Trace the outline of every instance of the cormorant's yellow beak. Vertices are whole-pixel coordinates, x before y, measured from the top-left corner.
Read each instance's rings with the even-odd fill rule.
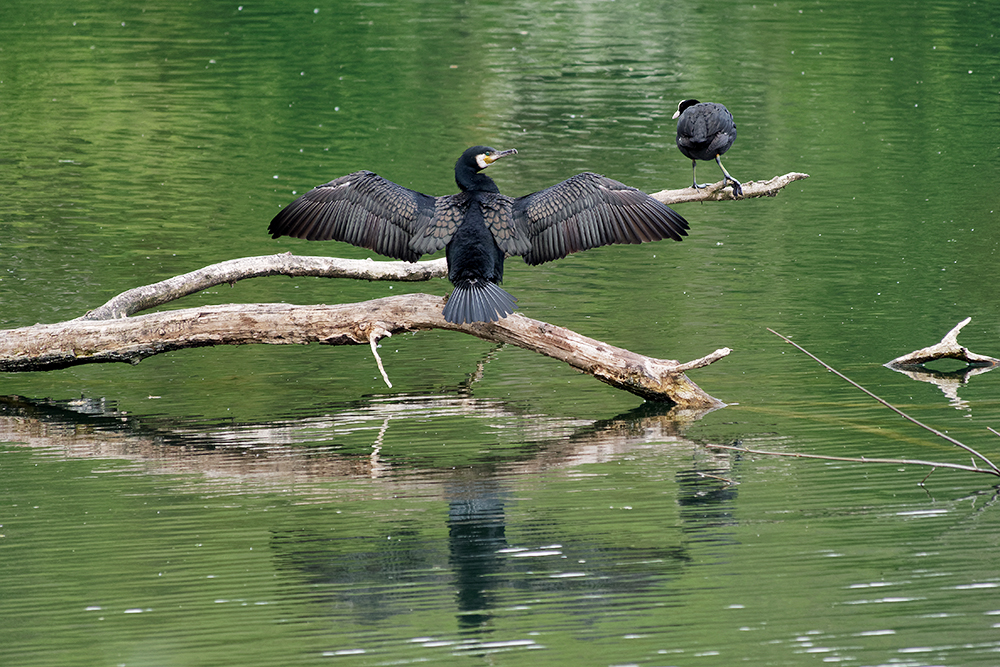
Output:
[[[509,150],[498,151],[490,153],[486,153],[478,156],[478,161],[482,164],[483,168],[508,155],[518,154],[516,149],[507,149]]]

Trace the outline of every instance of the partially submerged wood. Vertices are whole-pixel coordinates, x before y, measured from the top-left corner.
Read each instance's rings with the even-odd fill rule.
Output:
[[[79,319],[56,324],[40,324],[4,332],[0,336],[0,372],[50,370],[88,363],[125,362],[133,364],[156,354],[191,347],[256,343],[289,344],[369,345],[371,340],[398,333],[436,328],[460,331],[487,340],[516,345],[562,361],[609,384],[650,400],[670,402],[693,408],[718,408],[725,404],[704,392],[683,373],[709,364],[729,354],[729,348],[720,349],[705,357],[685,363],[642,356],[580,335],[569,330],[516,314],[494,323],[452,324],[442,318],[443,298],[424,294],[409,294],[350,304],[326,305],[256,304],[209,306],[100,321]]]
[[[940,389],[956,409],[969,409],[969,404],[958,396],[958,389],[967,383],[973,376],[990,371],[1000,365],[1000,360],[987,356],[977,354],[958,344],[957,337],[960,330],[971,321],[971,317],[965,319],[948,332],[939,343],[904,355],[883,365],[904,374],[915,380],[933,384]],[[929,368],[925,364],[942,359],[953,359],[967,363],[965,367],[950,371],[942,371]]]
[[[368,280],[423,280],[448,275],[445,259],[413,263],[296,256],[284,253],[227,261],[123,293],[77,319],[55,324],[42,324],[0,332],[0,372],[43,371],[90,363],[126,362],[134,364],[156,354],[191,347],[256,343],[275,344],[370,344],[386,384],[392,387],[376,350],[376,340],[395,333],[437,328],[461,331],[490,341],[513,344],[560,360],[615,387],[653,401],[668,402],[690,409],[713,409],[726,405],[691,382],[684,373],[711,363],[729,354],[729,348],[722,348],[703,358],[684,363],[647,357],[591,339],[562,328],[515,314],[498,322],[457,325],[445,321],[442,314],[444,298],[420,294],[405,295],[352,304],[299,306],[284,304],[251,304],[204,307],[133,316],[138,312],[223,283],[232,283],[244,278],[274,275],[347,277]]]
[[[886,367],[902,371],[919,369],[925,364],[936,360],[947,359],[955,359],[966,363],[971,366],[981,368],[980,372],[994,368],[1000,365],[1000,359],[974,353],[957,343],[957,336],[961,329],[972,321],[970,316],[959,323],[943,337],[939,343],[904,355],[884,364]]]
[[[906,465],[911,464],[930,466],[932,471],[922,480],[921,484],[939,467],[956,469],[989,474],[1000,478],[1000,467],[990,459],[973,448],[959,441],[951,436],[916,419],[843,374],[786,336],[768,328],[769,331],[811,358],[829,371],[863,392],[908,421],[971,454],[972,458],[972,465],[946,463],[909,459],[901,459],[838,457],[815,455],[789,454],[751,450],[740,447],[721,446],[722,448],[750,453],[756,453],[768,455],[795,456],[806,458],[819,458],[827,460],[886,463]],[[970,320],[966,320],[949,333],[957,335],[957,331]],[[985,463],[989,468],[980,468],[979,462]],[[1000,432],[989,429],[999,436]]]

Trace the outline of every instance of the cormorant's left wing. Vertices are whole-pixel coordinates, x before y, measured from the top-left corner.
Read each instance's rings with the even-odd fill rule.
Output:
[[[569,254],[609,244],[646,242],[670,238],[679,241],[689,227],[685,219],[665,205],[639,190],[598,174],[584,172],[551,187],[513,200],[514,224],[525,233],[531,244],[530,249],[523,253],[526,263],[534,265],[561,258]]]
[[[336,179],[312,189],[287,206],[272,219],[268,230],[274,238],[284,235],[311,240],[338,240],[369,249],[383,255],[411,262],[417,261],[424,251],[411,247],[411,240],[433,220],[438,199],[401,186],[369,171],[359,171]]]
[[[427,254],[435,252],[444,247],[464,220],[469,204],[469,197],[467,193],[461,192],[453,195],[443,196],[435,198],[435,207],[432,217],[417,230],[410,242],[411,249],[420,254]]]

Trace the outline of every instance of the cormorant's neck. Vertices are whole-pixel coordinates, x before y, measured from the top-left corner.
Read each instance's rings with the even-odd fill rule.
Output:
[[[474,171],[470,169],[460,169],[456,168],[456,182],[459,188],[463,191],[478,191],[499,193],[499,189],[495,183],[490,177],[483,173]]]

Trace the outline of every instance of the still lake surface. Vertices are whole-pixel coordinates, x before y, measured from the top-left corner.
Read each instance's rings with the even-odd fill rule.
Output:
[[[719,3],[689,1],[114,3],[13,0],[0,8],[0,328],[71,319],[127,289],[237,257],[285,252],[365,258],[371,253],[342,244],[269,239],[266,224],[277,210],[314,185],[361,168],[432,195],[455,192],[452,165],[465,147],[481,143],[520,151],[490,171],[504,193],[519,196],[591,169],[648,191],[688,186],[691,166],[674,145],[676,103],[690,97],[727,104],[740,133],[724,164],[744,182],[799,170],[811,174],[773,199],[676,206],[693,227],[684,242],[601,248],[536,268],[510,259],[505,278],[523,313],[650,356],[688,360],[728,345],[734,354],[690,377],[730,406],[701,416],[675,414],[531,353],[440,330],[384,339],[381,352],[394,388],[384,386],[368,348],[256,347],[185,350],[126,365],[0,376],[0,665],[821,665],[1000,665],[1000,517],[993,477],[967,473],[926,468],[755,456],[710,448],[735,442],[765,451],[969,462],[968,456],[889,412],[768,332],[775,328],[915,417],[1000,460],[1000,371],[956,380],[945,390],[882,367],[891,358],[936,342],[961,319],[973,317],[958,340],[977,353],[999,356],[1000,19],[994,3],[942,1],[905,8],[886,1]],[[207,290],[170,307],[233,302],[348,303],[405,292],[448,293],[448,283],[391,284],[274,277]],[[719,180],[718,167],[704,162],[698,180]]]

